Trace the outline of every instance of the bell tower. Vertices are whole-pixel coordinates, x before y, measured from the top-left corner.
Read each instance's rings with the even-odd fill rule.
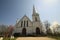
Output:
[[[33,22],[39,22],[40,20],[39,15],[36,11],[34,5],[33,6],[33,12],[32,16]]]
[[[40,31],[41,34],[42,23],[41,25],[41,23],[39,15],[36,11],[34,5],[33,6],[33,12],[32,16],[33,24],[33,32],[36,33],[36,29],[37,27]]]

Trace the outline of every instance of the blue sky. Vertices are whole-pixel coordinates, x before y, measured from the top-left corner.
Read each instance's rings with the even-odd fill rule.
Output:
[[[60,23],[60,0],[0,0],[0,24],[13,25],[17,24],[16,23],[17,18],[20,19],[22,18],[20,17],[22,17],[26,14],[31,20],[32,18],[32,13],[33,5],[35,5],[35,7],[40,16],[40,20],[43,22],[47,20],[51,23],[55,21],[58,21],[56,22]]]

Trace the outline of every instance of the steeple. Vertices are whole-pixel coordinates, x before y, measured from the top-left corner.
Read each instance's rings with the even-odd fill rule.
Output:
[[[36,9],[35,8],[34,4],[33,7],[33,12],[32,16],[34,15],[38,16],[36,15],[40,16],[39,15]]]
[[[33,11],[32,18],[34,22],[39,21],[40,21],[39,15],[36,11],[34,5],[33,6]]]
[[[37,13],[36,12],[34,5],[33,6],[33,14]]]

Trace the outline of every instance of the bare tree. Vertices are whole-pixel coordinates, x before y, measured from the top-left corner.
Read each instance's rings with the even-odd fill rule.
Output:
[[[46,20],[44,23],[47,30],[50,26],[50,23]]]
[[[2,36],[3,34],[3,37],[5,32],[6,32],[8,26],[4,25],[0,25],[0,36]]]
[[[46,32],[49,33],[50,33],[51,29],[50,31],[50,23],[46,20],[44,23],[44,24],[46,28]]]

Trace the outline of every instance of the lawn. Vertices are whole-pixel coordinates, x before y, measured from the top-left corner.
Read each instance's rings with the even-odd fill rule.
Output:
[[[3,40],[16,40],[16,38],[12,38],[6,37],[8,38],[3,38]]]
[[[60,36],[48,36],[49,38],[53,38],[57,40],[60,40]]]

